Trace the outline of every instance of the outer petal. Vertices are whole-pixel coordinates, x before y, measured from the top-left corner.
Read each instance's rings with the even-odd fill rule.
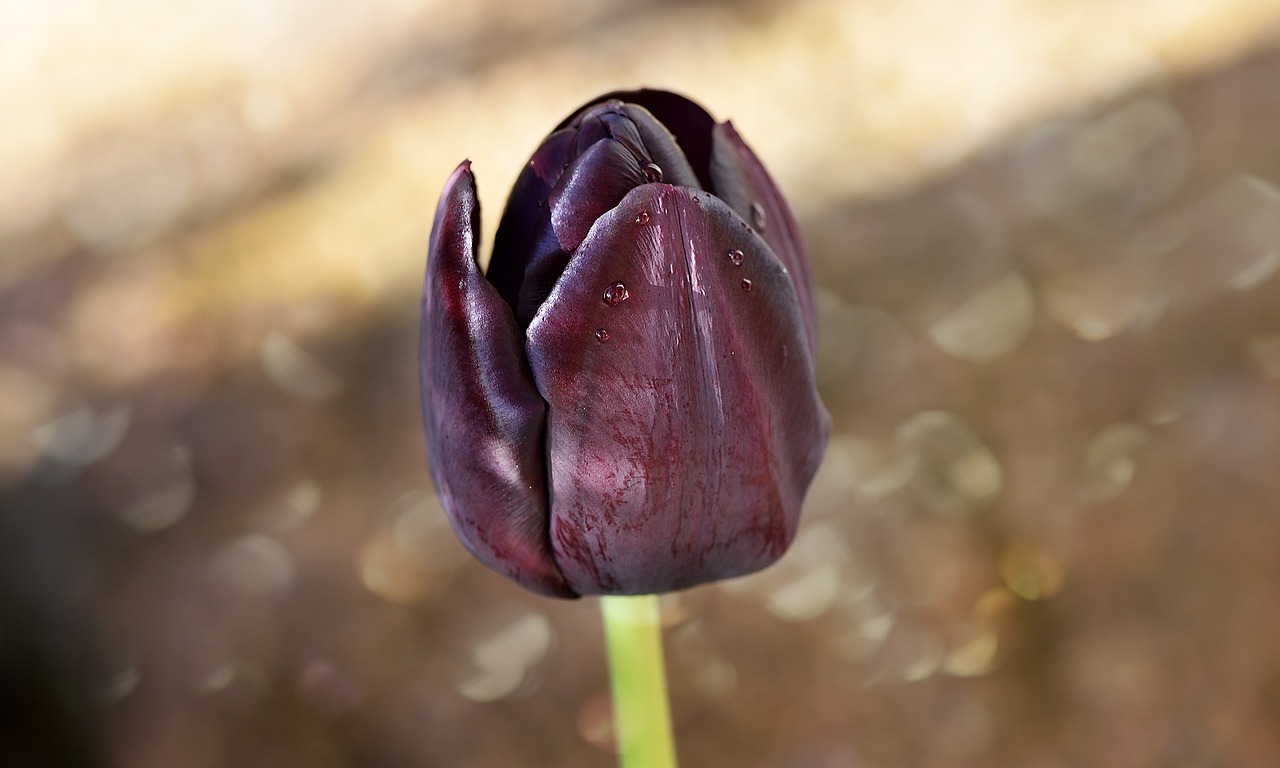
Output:
[[[714,126],[711,163],[712,191],[752,225],[770,245],[781,262],[791,274],[797,293],[811,351],[816,351],[816,307],[810,270],[800,229],[786,201],[759,160],[729,122]]]
[[[480,274],[476,258],[479,209],[469,162],[465,162],[450,176],[435,216],[424,288],[420,365],[424,423],[433,478],[450,521],[465,546],[481,561],[532,590],[552,595],[573,596],[555,563],[549,542],[543,447],[545,404],[534,387],[521,347],[521,334],[507,304]]]
[[[550,406],[546,435],[551,477],[552,545],[562,572],[575,592],[631,594],[672,590],[755,571],[779,558],[794,536],[803,495],[820,459],[830,425],[817,397],[805,328],[790,277],[767,246],[736,213],[711,195],[668,185],[645,185],[632,191],[592,229],[528,330],[528,350],[537,386]],[[617,281],[625,284],[630,298],[612,305],[604,299],[604,290]],[[744,253],[740,266],[728,253],[736,249]]]

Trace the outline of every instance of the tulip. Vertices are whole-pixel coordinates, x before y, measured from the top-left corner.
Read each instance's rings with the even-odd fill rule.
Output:
[[[795,536],[802,500],[826,445],[830,422],[814,388],[815,305],[805,250],[793,215],[763,166],[729,123],[718,123],[700,106],[674,93],[645,90],[606,94],[563,122],[542,144],[519,176],[502,217],[487,272],[478,267],[479,207],[469,160],[452,172],[435,214],[424,288],[420,365],[425,430],[432,475],[446,514],[463,544],[482,562],[533,591],[554,596],[649,594],[677,590],[758,570],[780,558]]]

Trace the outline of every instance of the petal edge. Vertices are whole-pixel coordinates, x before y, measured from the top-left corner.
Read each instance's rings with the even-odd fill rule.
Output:
[[[533,385],[523,351],[522,337],[510,308],[481,273],[475,257],[480,212],[469,161],[461,164],[449,178],[436,212],[424,284],[420,349],[420,378],[424,425],[432,474],[444,509],[463,545],[488,566],[532,590],[552,596],[574,597],[551,555],[544,460],[542,445],[546,406]]]

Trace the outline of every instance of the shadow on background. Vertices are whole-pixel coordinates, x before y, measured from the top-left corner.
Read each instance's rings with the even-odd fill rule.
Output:
[[[837,429],[793,555],[762,575],[683,594],[666,606],[674,707],[683,762],[697,766],[1280,765],[1280,563],[1275,556],[1280,492],[1280,136],[1280,51],[1264,50],[1187,80],[1139,86],[1107,103],[1037,122],[1002,138],[938,178],[879,197],[839,200],[805,221],[822,304],[821,383]],[[235,317],[263,337],[236,365],[177,368],[139,381],[69,383],[76,406],[8,450],[0,510],[0,755],[5,765],[609,766],[607,688],[593,603],[535,599],[470,562],[454,541],[430,490],[418,431],[415,304],[404,301],[315,334],[270,332],[266,319]],[[8,287],[0,301],[7,391],[19,405],[47,395],[19,372],[66,373],[55,329],[107,269],[102,255],[80,245]],[[164,239],[136,258],[146,265],[169,258]],[[129,307],[119,307],[120,333],[128,339]],[[191,335],[183,344],[234,344]]]

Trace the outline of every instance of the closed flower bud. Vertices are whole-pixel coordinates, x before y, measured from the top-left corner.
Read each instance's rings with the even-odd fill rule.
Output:
[[[608,94],[576,113],[546,139],[518,178],[500,223],[490,264],[483,275],[478,264],[479,213],[474,177],[466,161],[450,176],[435,216],[424,288],[421,347],[421,379],[425,430],[433,479],[451,523],[464,545],[484,563],[536,592],[559,596],[660,593],[748,573],[779,559],[794,537],[802,501],[825,447],[830,423],[815,391],[815,308],[808,263],[796,222],[767,172],[729,123],[716,123],[700,106],[671,92],[644,90]]]

